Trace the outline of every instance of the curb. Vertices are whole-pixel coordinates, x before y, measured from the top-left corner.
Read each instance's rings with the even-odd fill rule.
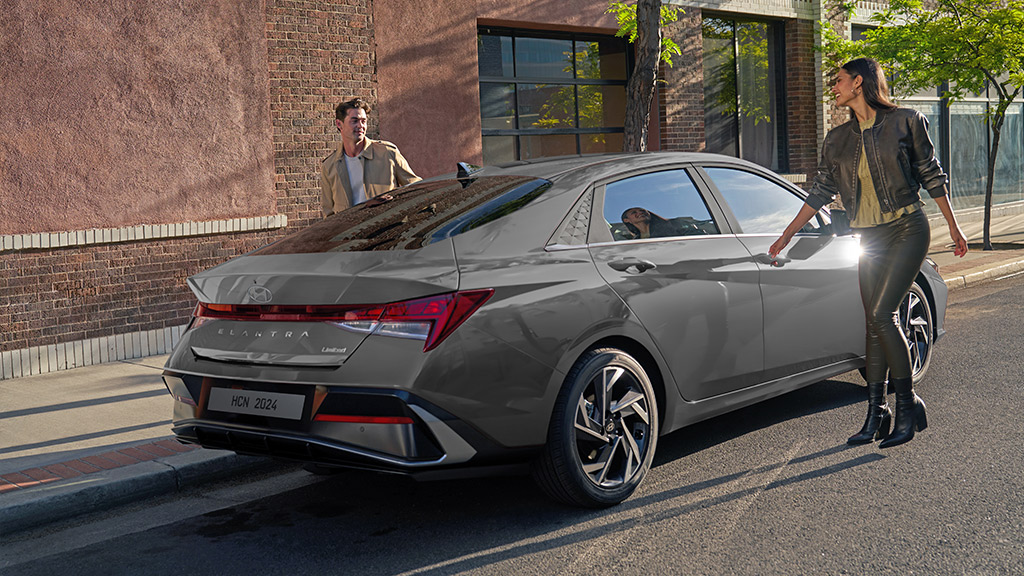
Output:
[[[267,468],[274,462],[270,459],[239,455],[229,451],[201,449],[87,475],[65,482],[35,487],[30,490],[11,492],[3,495],[0,505],[0,535],[9,534],[83,514],[150,497],[173,493],[204,482],[222,478],[231,474]]]
[[[975,285],[979,283],[1024,271],[1024,260],[1020,260],[975,272],[970,272],[960,275],[955,275],[945,279],[945,284],[949,290],[953,290]]]

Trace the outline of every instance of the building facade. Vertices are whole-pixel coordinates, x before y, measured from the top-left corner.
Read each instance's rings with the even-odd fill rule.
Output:
[[[0,379],[168,352],[187,323],[196,301],[186,285],[187,277],[319,220],[319,165],[335,145],[334,106],[356,95],[371,101],[370,136],[395,142],[420,176],[453,172],[457,162],[488,163],[545,156],[621,150],[626,81],[632,65],[632,48],[615,36],[616,24],[604,1],[447,0],[427,6],[402,0],[267,0],[250,4],[223,0],[192,4],[14,1],[0,24],[0,298]],[[707,150],[745,157],[802,181],[814,171],[820,139],[835,117],[823,98],[823,77],[814,45],[821,0],[713,0],[673,2],[685,12],[665,32],[683,48],[672,67],[663,67],[649,144],[651,150]]]

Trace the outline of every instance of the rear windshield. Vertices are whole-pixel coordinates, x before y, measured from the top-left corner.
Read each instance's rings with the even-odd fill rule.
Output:
[[[361,204],[339,213],[255,252],[260,255],[306,253],[393,250],[413,250],[468,231],[512,213],[524,206],[550,188],[551,183],[547,180],[518,176],[491,176],[486,177],[418,183],[392,191],[393,200],[376,205]]]

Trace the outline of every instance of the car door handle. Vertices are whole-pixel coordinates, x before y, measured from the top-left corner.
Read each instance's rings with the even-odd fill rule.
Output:
[[[645,272],[647,270],[657,268],[656,264],[647,260],[629,258],[631,259],[618,260],[610,262],[608,265],[615,270],[620,272],[639,273]],[[636,271],[630,270],[631,268]]]
[[[781,267],[790,262],[791,259],[781,256],[777,256],[774,258],[770,257],[767,253],[762,253],[754,256],[754,260],[759,263],[775,267]]]

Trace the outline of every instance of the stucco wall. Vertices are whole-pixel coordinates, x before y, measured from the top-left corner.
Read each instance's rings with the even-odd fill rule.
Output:
[[[117,2],[103,0],[9,0],[0,19],[0,191],[0,234],[56,231],[274,214],[276,208],[263,3],[228,0]]]
[[[378,91],[377,111],[380,137],[395,142],[419,175],[427,177],[453,171],[458,161],[481,162],[481,132],[477,53],[477,28],[479,23],[520,28],[536,28],[544,30],[567,30],[613,34],[616,28],[614,18],[604,13],[607,4],[590,0],[545,0],[513,3],[495,0],[444,0],[423,5],[421,9],[410,9],[409,3],[398,0],[376,0],[374,4]]]

